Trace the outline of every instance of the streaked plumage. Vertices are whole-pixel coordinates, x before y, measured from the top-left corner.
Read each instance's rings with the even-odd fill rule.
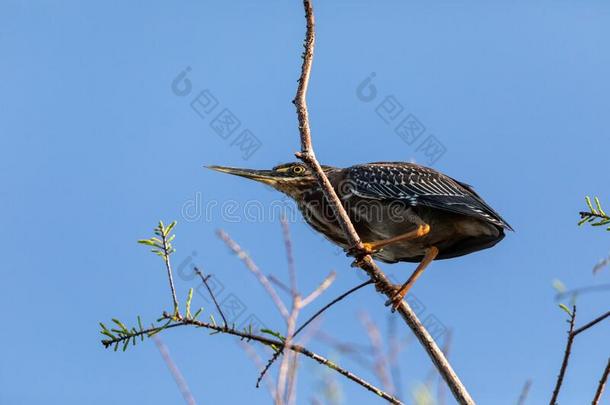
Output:
[[[470,186],[430,168],[406,162],[378,162],[352,166],[344,169],[327,166],[322,167],[344,204],[362,240],[366,242],[384,240],[416,229],[419,225],[426,224],[430,226],[430,232],[421,238],[391,244],[372,254],[375,258],[391,263],[400,261],[420,262],[431,245],[439,249],[437,259],[456,257],[493,246],[505,237],[504,229],[513,230]],[[297,203],[307,222],[314,228],[345,249],[350,249],[338,224],[315,179],[302,163],[288,163],[269,170],[239,169],[215,166],[210,168],[266,183],[292,197]]]

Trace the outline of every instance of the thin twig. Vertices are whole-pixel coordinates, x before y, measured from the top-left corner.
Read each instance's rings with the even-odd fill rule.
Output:
[[[296,95],[293,101],[297,111],[301,144],[301,152],[296,154],[308,167],[314,175],[346,236],[348,243],[360,252],[365,252],[363,245],[349,217],[336,193],[317,160],[314,152],[311,137],[306,99],[307,89],[311,71],[315,38],[314,25],[315,23],[311,1],[303,0],[307,29],[305,34],[303,61]],[[462,405],[473,405],[474,401],[433,339],[407,303],[403,301],[398,305],[397,310],[416,336],[449,386],[456,400]],[[358,261],[358,266],[362,268],[376,284],[378,290],[385,293],[388,298],[393,298],[391,284],[385,275],[369,255],[365,255],[362,259]]]
[[[592,402],[592,405],[596,405],[598,404],[600,400],[606,384],[610,371],[610,358],[609,358],[603,373],[600,379],[594,398]]]
[[[140,336],[158,332],[162,330],[189,325],[214,331],[223,334],[235,336],[247,341],[255,341],[270,347],[290,350],[312,359],[320,364],[325,366],[335,371],[388,401],[395,404],[403,404],[400,400],[391,395],[360,377],[322,356],[300,345],[294,344],[286,345],[283,341],[251,333],[246,330],[242,331],[232,328],[226,328],[213,323],[203,322],[195,319],[179,317],[177,321],[176,316],[164,313],[161,319],[175,322],[165,327],[154,327],[135,332],[127,335],[102,340],[102,344],[106,347]]]
[[[152,338],[177,385],[179,390],[183,397],[185,401],[188,405],[196,405],[196,402],[192,394],[184,377],[175,363],[172,358],[167,347],[160,337],[155,334]]]
[[[320,283],[318,287],[302,300],[301,305],[302,307],[306,307],[308,305],[316,299],[327,289],[331,286],[334,281],[336,277],[336,273],[332,270],[327,277]]]
[[[285,284],[275,276],[272,274],[268,274],[267,276],[270,282],[271,282],[281,289],[283,291],[289,294],[291,294],[291,289]]]
[[[555,300],[558,301],[562,299],[567,296],[576,296],[580,294],[585,293],[610,290],[610,284],[601,284],[599,285],[582,287],[557,293],[555,296]]]
[[[264,366],[261,358],[251,344],[244,342],[239,341],[239,344],[253,362],[259,371],[263,369]],[[265,380],[266,386],[270,394],[271,398],[276,398],[275,386],[275,382],[273,381],[272,377],[268,376]]]
[[[290,363],[290,367],[288,371],[286,399],[286,404],[291,405],[296,404],[296,397],[297,391],[296,387],[298,375],[297,371],[298,369],[299,358],[295,352],[289,352],[292,358]]]
[[[172,269],[170,259],[170,249],[169,242],[167,236],[163,231],[160,234],[162,240],[163,252],[163,257],[167,272],[168,276],[169,284],[172,296],[173,303],[174,309],[174,313],[179,313],[179,305],[175,288],[173,280]],[[159,225],[162,226],[162,224]]]
[[[349,295],[364,287],[365,286],[373,283],[370,279],[358,285],[347,291],[331,301],[326,305],[319,310],[314,314],[304,323],[296,330],[295,335],[299,333],[302,330],[316,318],[329,308]]]
[[[315,338],[326,345],[331,347],[341,354],[342,354],[358,363],[363,369],[369,369],[373,366],[371,361],[367,357],[368,355],[372,355],[372,348],[368,345],[364,345],[343,341],[334,337],[331,335],[326,333],[322,330],[320,330],[315,333]],[[399,398],[402,398],[398,395]]]
[[[588,329],[607,318],[610,316],[610,311],[609,311],[605,313],[577,329],[573,332],[574,336],[575,336],[583,332]]]
[[[196,266],[194,270],[196,274],[200,277],[202,281],[209,293],[219,313],[223,320],[224,326],[228,328],[229,325],[225,316],[219,304],[216,299],[215,295],[212,291],[207,281],[211,276],[212,275],[204,276],[202,273]]]
[[[291,292],[293,295],[297,293],[297,288],[296,271],[291,239],[289,226],[286,218],[283,214],[280,220],[285,247],[287,261]]]
[[[281,224],[287,260],[291,294],[292,300],[291,313],[287,321],[287,326],[285,344],[292,343],[298,317],[303,306],[301,297],[298,291],[297,282],[296,269],[289,226],[286,218],[283,214],[280,221]],[[281,401],[278,405],[286,404],[291,405],[296,398],[296,390],[295,388],[298,362],[296,354],[291,352],[285,354],[280,365],[278,375],[278,397]]]
[[[402,379],[399,358],[400,353],[404,346],[400,342],[397,336],[396,323],[397,318],[393,316],[388,316],[388,353],[387,355],[389,364],[390,372],[395,390],[394,394],[400,398],[403,398],[401,383]]]
[[[389,392],[394,393],[395,389],[390,376],[388,361],[385,355],[382,340],[381,334],[377,326],[366,313],[360,313],[360,319],[362,324],[367,333],[371,347],[372,347],[374,360],[374,370],[383,387]]]
[[[296,330],[293,336],[295,336],[301,332],[304,328],[325,311],[329,308],[336,303],[340,301],[352,293],[363,287],[372,283],[372,281],[368,280],[342,294],[323,307],[313,315],[303,324]],[[277,359],[281,353],[278,350],[270,359],[260,374],[257,380],[256,386],[258,387],[264,376],[273,364]]]
[[[444,340],[442,351],[448,359],[449,355],[453,338],[453,330],[448,330]],[[439,379],[439,381],[437,389],[438,405],[443,405],[446,403],[445,399],[445,395],[446,385]]]
[[[289,315],[288,309],[286,307],[271,284],[269,280],[261,271],[255,263],[247,253],[234,241],[230,237],[224,230],[218,230],[217,234],[225,243],[238,257],[245,265],[248,270],[253,273],[259,282],[265,289],[270,296],[284,319],[288,319]]]
[[[280,364],[278,375],[277,390],[277,401],[278,405],[286,404],[286,399],[283,397],[286,391],[288,374],[291,366],[291,356],[287,355],[284,355]],[[287,321],[287,329],[285,339],[285,345],[289,345],[292,343],[296,327],[297,320],[300,309],[300,296],[295,293],[293,297],[293,302],[290,315]],[[278,351],[278,353],[283,352],[283,349]]]
[[[584,211],[580,212],[579,213],[581,219],[594,217],[602,219],[610,220],[610,216],[603,214],[595,212],[591,212]]]
[[[560,370],[552,396],[550,401],[550,405],[556,405],[556,401],[564,378],[568,363],[574,338],[574,325],[576,314],[576,306],[573,306],[569,321],[569,325],[568,337]]]
[[[570,325],[568,333],[568,337],[560,370],[552,396],[550,403],[550,405],[556,405],[558,396],[565,374],[571,352],[571,348],[575,337],[581,333],[589,329],[610,316],[610,310],[582,326],[574,330],[574,325],[576,314],[576,306],[573,305],[569,321]]]
[[[518,399],[517,404],[518,405],[525,405],[526,400],[528,396],[532,383],[532,379],[528,379],[524,384],[524,385]]]

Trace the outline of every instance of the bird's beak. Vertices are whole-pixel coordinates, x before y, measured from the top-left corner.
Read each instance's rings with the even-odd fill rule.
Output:
[[[277,176],[273,171],[269,170],[260,170],[237,168],[212,165],[206,167],[213,170],[234,175],[246,178],[267,184],[272,185],[277,184]]]

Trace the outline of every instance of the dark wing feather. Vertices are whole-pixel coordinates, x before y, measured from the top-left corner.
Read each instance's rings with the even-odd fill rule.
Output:
[[[377,163],[353,166],[347,169],[346,179],[352,193],[363,198],[386,200],[403,200],[408,202],[413,206],[420,205],[478,218],[508,229],[513,230],[469,185],[457,181],[432,169],[414,164],[401,162]]]

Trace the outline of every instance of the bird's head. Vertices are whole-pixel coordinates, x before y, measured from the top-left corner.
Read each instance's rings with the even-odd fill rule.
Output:
[[[279,165],[274,167],[270,170],[261,170],[229,167],[212,165],[207,167],[213,170],[230,174],[254,180],[268,185],[293,197],[297,196],[304,192],[309,191],[316,183],[316,179],[307,166],[302,163],[296,162],[292,162]],[[336,168],[328,166],[322,166],[322,169],[326,172]]]

